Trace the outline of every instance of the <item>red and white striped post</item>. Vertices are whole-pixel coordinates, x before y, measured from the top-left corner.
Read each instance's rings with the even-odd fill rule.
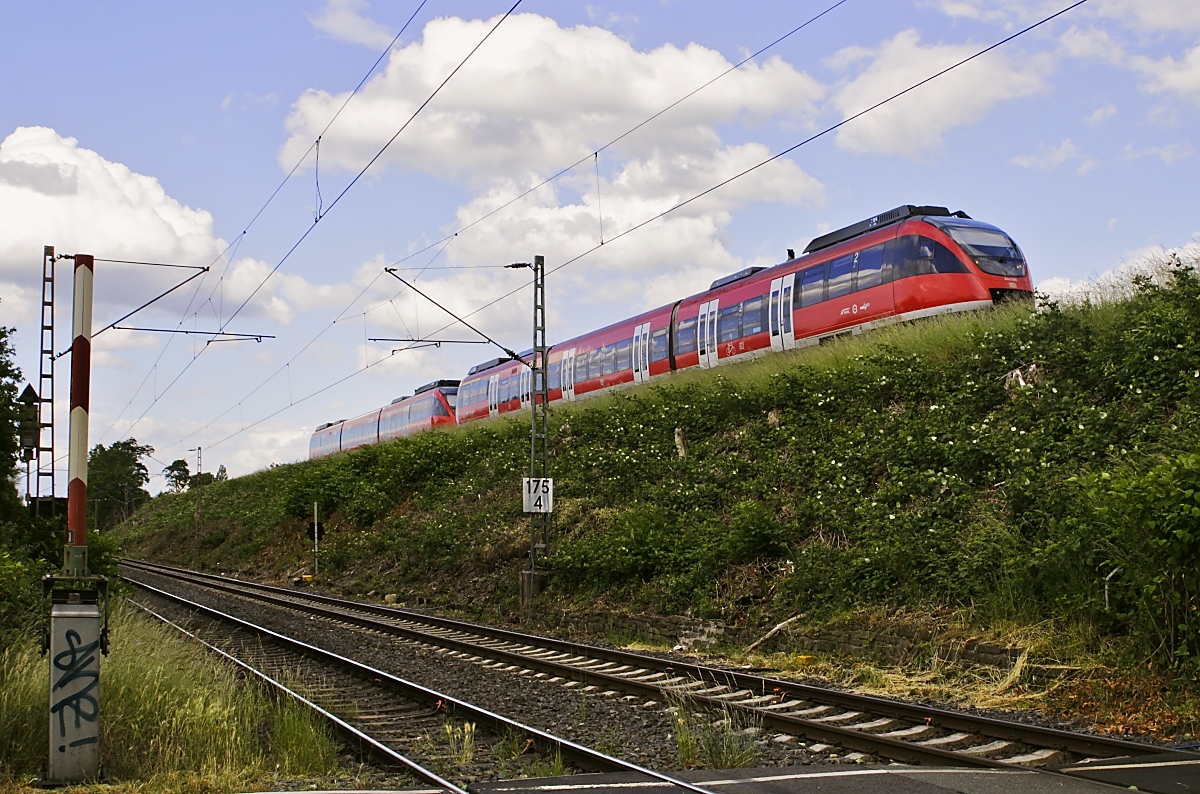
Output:
[[[77,254],[75,258],[72,330],[73,334],[70,394],[67,531],[64,561],[64,573],[69,576],[87,576],[88,570],[86,533],[87,519],[88,427],[94,264],[93,255]]]
[[[59,785],[97,779],[100,769],[100,656],[108,648],[99,600],[107,595],[107,582],[104,576],[89,576],[86,539],[88,452],[88,421],[94,257],[78,253],[74,258],[73,333],[70,394],[68,511],[63,575],[47,577],[51,597],[50,628],[46,638],[49,655],[49,757],[46,784]],[[66,587],[55,587],[56,582],[64,583]]]

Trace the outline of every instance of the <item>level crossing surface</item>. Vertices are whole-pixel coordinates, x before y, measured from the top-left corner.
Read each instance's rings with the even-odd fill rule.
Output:
[[[863,794],[999,794],[1013,792],[1031,794],[1100,794],[1122,788],[1136,786],[1140,791],[1179,792],[1200,790],[1200,763],[1194,758],[1175,765],[1156,765],[1143,758],[1137,768],[1124,767],[1122,780],[1087,779],[1071,773],[1061,775],[1029,770],[943,768],[896,765],[831,766],[824,769],[795,767],[762,769],[710,770],[678,773],[678,777],[717,794]],[[670,786],[629,773],[615,773],[478,783],[467,787],[474,794],[673,794]]]

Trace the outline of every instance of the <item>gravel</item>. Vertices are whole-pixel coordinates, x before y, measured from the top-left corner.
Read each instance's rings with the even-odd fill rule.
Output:
[[[355,660],[566,739],[655,770],[668,771],[680,769],[672,713],[663,703],[648,705],[644,699],[621,696],[605,697],[548,681],[491,669],[395,638],[176,581],[138,570],[135,578],[251,622]],[[838,763],[835,756],[808,753],[803,739],[785,743],[773,741],[769,732],[753,737],[757,756],[750,765],[764,767]],[[143,592],[138,599],[149,602],[150,597]]]

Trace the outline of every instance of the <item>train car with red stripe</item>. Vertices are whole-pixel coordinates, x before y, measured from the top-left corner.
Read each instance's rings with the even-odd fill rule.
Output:
[[[1007,234],[995,227],[941,207],[905,205],[814,239],[801,255],[771,268],[751,267],[715,281],[707,291],[552,346],[548,354],[549,401],[569,401],[691,367],[706,368],[775,351],[789,350],[886,324],[948,313],[981,309],[1014,298],[1032,300],[1033,287],[1023,254]],[[473,367],[462,383],[469,396],[460,402],[460,423],[529,406],[529,366],[509,359],[496,359]],[[498,399],[490,398],[489,383],[498,384]]]
[[[413,395],[393,400],[388,406],[351,419],[320,425],[310,439],[310,459],[322,457],[391,439],[406,437],[432,429],[457,423],[455,418],[459,380],[437,380],[418,388]]]
[[[947,313],[977,310],[1012,299],[1033,300],[1033,285],[1023,253],[1006,233],[996,227],[942,207],[905,205],[813,239],[798,258],[790,249],[786,261],[773,267],[750,267],[713,282],[708,290],[551,346],[547,353],[548,396],[551,402],[570,401],[661,377],[677,370],[703,368],[813,344],[883,325]],[[517,358],[498,358],[473,366],[458,387],[456,420],[460,423],[528,408],[532,392],[531,351]],[[360,443],[358,433],[370,434],[371,413],[338,427],[324,425],[313,435],[312,450],[331,450],[335,432],[341,434],[336,452]],[[388,407],[375,414],[388,416]]]

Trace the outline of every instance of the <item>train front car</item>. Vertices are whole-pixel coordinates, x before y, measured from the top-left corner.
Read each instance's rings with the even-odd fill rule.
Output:
[[[913,320],[938,314],[979,309],[1013,298],[1033,299],[1032,282],[1023,255],[1009,236],[994,226],[974,220],[961,211],[952,213],[943,207],[905,205],[815,239],[807,246],[801,269],[796,275],[796,339],[821,339],[828,335],[869,327],[881,320]]]

